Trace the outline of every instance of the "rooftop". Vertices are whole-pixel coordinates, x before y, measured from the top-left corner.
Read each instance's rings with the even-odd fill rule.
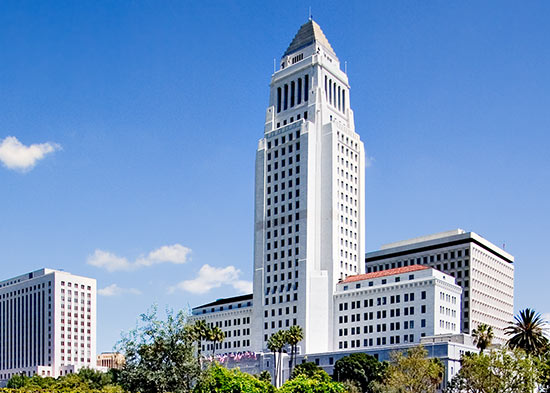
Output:
[[[251,301],[253,298],[253,294],[245,294],[247,295],[243,295],[227,298],[217,299],[216,301],[206,304],[195,307],[192,309],[194,310],[207,307],[213,307],[222,305],[227,304],[234,303],[242,301]]]
[[[289,46],[283,55],[283,57],[295,52],[310,45],[316,41],[322,45],[333,54],[335,54],[331,46],[323,32],[320,26],[314,21],[311,19],[303,25],[302,25]]]
[[[389,269],[370,273],[351,276],[348,277],[340,283],[347,283],[365,280],[406,273],[417,271],[430,269],[431,268],[426,266],[420,265],[411,265],[411,266]]]
[[[405,240],[390,243],[382,245],[380,248],[382,250],[403,246],[415,244],[422,242],[439,239],[446,238],[450,236],[459,235],[466,233],[463,229],[457,229],[423,236]]]

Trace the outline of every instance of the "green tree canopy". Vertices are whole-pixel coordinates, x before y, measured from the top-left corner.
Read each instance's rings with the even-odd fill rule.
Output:
[[[400,352],[393,352],[391,355],[391,361],[388,367],[382,384],[377,384],[376,391],[381,392],[404,393],[435,393],[438,386],[442,380],[444,368],[439,359],[431,359],[427,357],[427,351],[421,346],[417,346],[409,349],[406,353]]]
[[[277,393],[345,393],[345,387],[340,383],[334,382],[329,378],[325,379],[320,372],[309,378],[304,375],[299,375],[295,378],[287,381],[278,389]]]
[[[469,353],[464,355],[461,360],[461,368],[457,374],[452,380],[446,390],[446,393],[476,393],[483,392],[514,393],[532,393],[539,378],[539,373],[534,358],[524,352],[519,350],[511,351],[504,349],[497,351],[493,351],[487,354],[475,354]]]
[[[242,372],[238,369],[229,370],[215,363],[206,370],[193,389],[193,393],[275,393],[275,388],[268,382],[263,381],[248,374]]]
[[[548,341],[544,335],[543,336],[542,328],[545,322],[540,313],[537,313],[531,309],[527,308],[520,311],[519,315],[515,316],[515,322],[506,328],[505,334],[512,336],[507,343],[510,348],[515,349],[519,348],[530,354],[539,354],[548,349]]]
[[[200,372],[200,367],[195,358],[194,339],[186,322],[186,316],[181,312],[175,314],[167,310],[166,320],[158,320],[156,306],[150,312],[141,315],[141,322],[137,327],[122,338],[118,345],[118,350],[126,356],[126,362],[119,376],[119,381],[124,388],[133,393],[163,393],[167,392],[176,393],[189,393]]]
[[[353,353],[336,361],[334,368],[333,377],[335,380],[343,382],[346,381],[354,381],[360,386],[363,392],[372,392],[371,383],[381,381],[387,364],[380,362],[373,356],[363,353]]]
[[[124,393],[121,387],[111,383],[109,374],[87,369],[82,369],[78,374],[69,374],[55,379],[51,377],[42,377],[37,375],[30,377],[19,375],[14,376],[8,381],[7,389],[0,389],[0,392],[7,393],[48,393],[57,392],[70,393]]]
[[[305,362],[295,366],[291,374],[291,378],[295,378],[300,375],[303,375],[309,378],[316,376],[317,374],[321,374],[321,378],[330,380],[330,376],[320,367],[316,364],[312,362]]]
[[[492,327],[485,324],[479,324],[476,329],[472,330],[472,336],[474,340],[474,343],[477,347],[482,353],[491,343],[494,336]]]

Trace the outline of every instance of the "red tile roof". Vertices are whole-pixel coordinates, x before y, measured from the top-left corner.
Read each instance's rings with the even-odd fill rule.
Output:
[[[407,273],[417,271],[430,269],[430,267],[421,265],[411,265],[411,266],[389,269],[370,273],[357,275],[349,276],[344,280],[339,283],[347,283],[359,281],[376,278],[399,274]]]

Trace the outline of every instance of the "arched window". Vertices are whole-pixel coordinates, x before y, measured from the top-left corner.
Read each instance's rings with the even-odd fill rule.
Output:
[[[278,87],[277,90],[277,112],[278,114],[281,110],[281,96],[282,90],[281,92],[281,87]]]
[[[302,96],[302,78],[298,78],[297,87],[297,105],[301,104]]]
[[[325,74],[325,99],[328,100],[328,78]]]
[[[296,82],[292,81],[290,86],[290,107],[293,107],[295,104],[295,83]]]
[[[332,100],[332,81],[333,80],[329,79],[329,102],[331,105],[333,101]]]
[[[338,86],[338,110],[341,110],[341,88],[342,87]]]

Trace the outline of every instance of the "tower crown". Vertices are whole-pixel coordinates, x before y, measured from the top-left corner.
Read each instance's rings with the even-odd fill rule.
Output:
[[[316,42],[320,44],[333,55],[336,56],[330,44],[322,30],[320,26],[314,21],[311,19],[301,26],[291,43],[283,55],[285,57],[302,49]]]
[[[284,69],[301,61],[315,55],[320,55],[331,60],[327,60],[335,65],[339,65],[339,61],[333,49],[319,25],[311,19],[300,27],[300,28],[281,58],[281,69]]]

